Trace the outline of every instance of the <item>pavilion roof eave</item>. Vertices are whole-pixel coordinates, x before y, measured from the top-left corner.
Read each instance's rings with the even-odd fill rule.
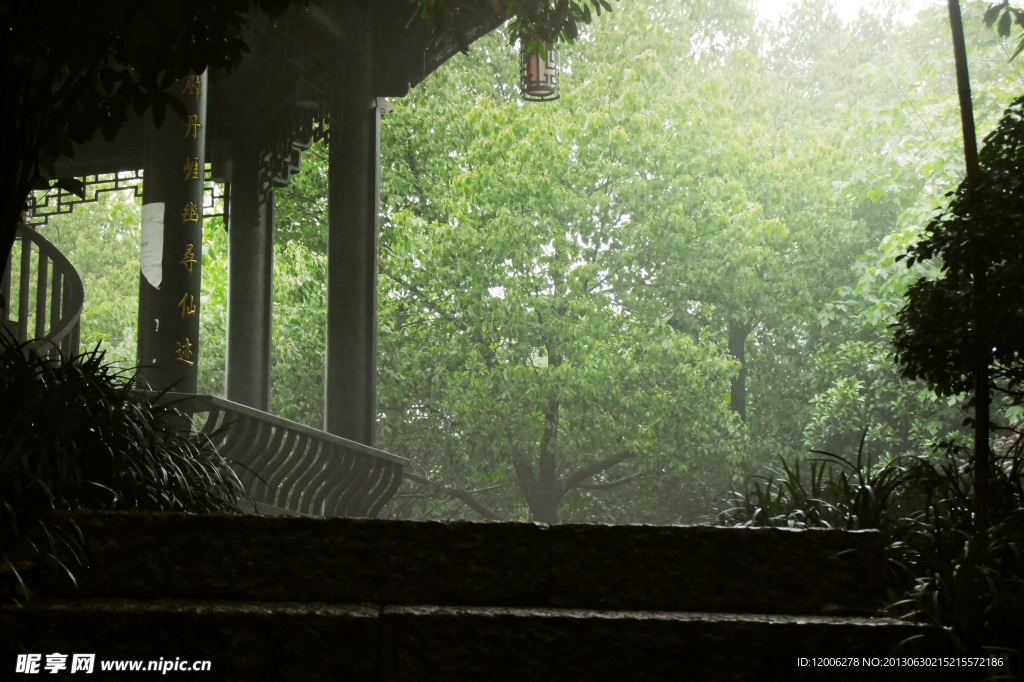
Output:
[[[395,18],[402,16],[396,12],[378,9],[378,14],[387,13],[391,21],[378,21],[374,23],[378,30],[375,38],[375,63],[381,64],[388,71],[375,73],[375,82],[380,96],[401,97],[406,95],[410,87],[415,87],[460,51],[458,44],[454,42],[436,43],[432,34],[421,17],[408,26],[408,18],[396,23]],[[467,2],[462,9],[469,16],[475,17],[468,24],[464,34],[465,43],[469,45],[504,24],[510,18],[503,13],[500,3],[482,8],[475,3]],[[403,42],[397,51],[393,40],[386,35],[401,34]],[[392,0],[393,2],[409,7],[407,0]],[[398,57],[388,60],[387,53]]]
[[[357,49],[373,49],[373,88],[377,97],[402,97],[460,51],[456,43],[437,44],[423,18],[408,22],[414,8],[405,0],[378,0],[369,11],[360,0],[326,0],[321,6],[308,9],[297,22],[287,18],[274,23],[257,18],[247,37],[251,52],[231,75],[213,78],[208,107],[208,143],[227,139],[252,144],[265,144],[272,132],[290,130],[299,111],[293,104],[295,88],[301,82],[311,86],[322,107],[328,106],[341,79],[332,78]],[[58,175],[79,177],[142,168],[144,119],[131,114],[116,139],[108,143],[100,137],[77,147],[75,158],[61,160],[57,164]],[[468,45],[501,25],[508,19],[500,13],[500,6],[481,9],[471,0],[467,0],[465,11],[472,18],[464,35]],[[357,29],[370,25],[373,35]]]

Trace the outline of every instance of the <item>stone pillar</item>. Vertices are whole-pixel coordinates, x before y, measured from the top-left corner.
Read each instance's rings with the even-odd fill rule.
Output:
[[[208,82],[205,73],[201,76],[192,76],[173,86],[188,109],[188,116],[184,121],[170,108],[161,127],[156,128],[151,114],[147,116],[144,143],[144,194],[138,329],[138,348],[139,378],[153,389],[192,393],[196,392],[200,349],[199,334],[202,245],[202,216],[205,158],[205,129]]]
[[[274,198],[272,189],[263,191],[260,184],[260,158],[256,146],[237,147],[233,156],[229,205],[228,310],[226,356],[226,399],[264,411],[270,409],[274,239]]]
[[[380,190],[379,184],[380,170],[379,157],[380,117],[372,91],[370,49],[365,49],[348,66],[346,83],[340,90],[341,101],[332,102],[329,141],[327,332],[326,336],[325,431],[372,446],[375,440],[376,406],[377,220]]]

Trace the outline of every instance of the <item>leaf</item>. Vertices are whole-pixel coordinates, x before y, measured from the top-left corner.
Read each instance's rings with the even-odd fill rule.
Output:
[[[41,177],[40,177],[35,180],[31,186],[32,190],[40,191],[44,191],[49,190],[51,185],[51,181]]]
[[[1009,12],[1004,12],[999,21],[997,31],[998,35],[1004,38],[1009,36],[1012,24],[1012,18]]]
[[[1005,2],[993,3],[986,11],[984,17],[985,24],[990,27],[995,23],[1001,12],[1005,11],[1008,6],[1008,1],[1003,1]]]
[[[154,124],[156,128],[161,128],[164,123],[166,117],[167,95],[159,91],[151,93],[152,113]]]
[[[81,180],[71,177],[64,177],[58,179],[54,182],[54,186],[77,196],[83,200],[85,197],[85,185]]]
[[[53,178],[56,174],[53,158],[49,155],[44,153],[40,153],[39,158],[39,167],[44,174],[50,178]]]
[[[167,98],[167,102],[171,107],[179,116],[182,120],[186,120],[188,117],[188,111],[187,107],[180,97],[174,93],[170,93]]]
[[[1015,50],[1012,54],[1009,59],[1010,62],[1014,61],[1018,55],[1020,55],[1023,50],[1024,52],[1024,37],[1022,37],[1017,46]]]

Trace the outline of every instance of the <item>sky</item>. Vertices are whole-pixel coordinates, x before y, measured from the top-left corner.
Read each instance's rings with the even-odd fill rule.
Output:
[[[864,8],[870,11],[874,8],[887,6],[898,3],[903,4],[900,0],[835,0],[838,14],[845,22],[855,19],[860,9]],[[795,4],[796,0],[753,0],[760,20],[773,20],[786,12],[791,5]],[[942,3],[942,0],[910,0],[906,3],[910,8],[910,13],[926,6]]]

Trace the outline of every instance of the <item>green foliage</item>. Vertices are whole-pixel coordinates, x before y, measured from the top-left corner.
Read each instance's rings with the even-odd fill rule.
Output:
[[[1009,1],[1005,1],[991,4],[984,17],[985,22],[990,28],[995,24],[999,37],[1004,38],[1009,37],[1014,24],[1024,28],[1024,11],[1010,6]],[[1009,58],[1011,62],[1024,50],[1024,39],[1023,37]]]
[[[223,227],[223,219],[204,219],[203,232],[200,326],[202,333],[202,349],[199,356],[197,393],[224,396],[225,392],[227,312],[228,236]]]
[[[920,260],[909,270],[900,260],[920,239],[942,203],[944,194],[964,178],[957,91],[951,84],[953,65],[946,8],[936,7],[920,12],[915,22],[905,27],[863,17],[850,38],[805,33],[812,46],[796,55],[796,66],[818,76],[824,105],[849,110],[845,146],[857,151],[860,163],[846,179],[833,182],[836,189],[852,203],[854,216],[885,235],[854,262],[855,284],[840,286],[817,312],[823,344],[811,367],[813,374],[813,411],[804,418],[803,445],[838,451],[855,446],[859,426],[870,425],[867,446],[887,458],[908,453],[927,455],[931,441],[953,438],[961,429],[963,394],[935,395],[923,380],[909,380],[892,361],[891,330],[908,288],[916,281],[934,279],[940,274],[941,263]],[[983,134],[997,124],[1005,107],[1017,96],[1021,75],[1019,67],[1006,62],[1007,51],[997,36],[983,26],[983,7],[974,2],[963,8],[978,130]],[[830,51],[845,52],[846,42],[863,63],[850,77],[844,76],[828,57]],[[995,418],[1005,424],[1017,414],[1004,406]],[[823,64],[804,67],[801,58],[814,57]],[[783,443],[773,443],[774,451],[794,455]]]
[[[1024,378],[1024,364],[1020,363],[1024,347],[1024,321],[1018,299],[1024,283],[1019,266],[1024,250],[1020,227],[1024,212],[1024,188],[1021,183],[1021,165],[1024,161],[1024,97],[1011,104],[996,130],[987,136],[979,156],[981,173],[974,189],[962,185],[952,197],[948,208],[928,225],[926,237],[909,252],[908,265],[935,259],[942,263],[942,275],[934,279],[920,280],[911,285],[895,328],[894,341],[902,371],[911,378],[924,378],[939,394],[948,395],[973,389],[968,369],[978,353],[975,340],[975,316],[987,321],[995,379],[1001,381],[1016,400],[1020,397],[1019,387]],[[974,273],[979,266],[984,270],[987,286],[983,296],[975,294]]]
[[[384,134],[386,221],[381,239],[380,384],[380,442],[389,449],[411,455],[424,473],[451,488],[488,489],[488,501],[510,518],[605,518],[668,521],[667,513],[620,486],[643,477],[673,477],[677,487],[694,469],[727,482],[740,449],[740,425],[728,408],[729,380],[735,367],[711,335],[697,339],[666,324],[665,286],[658,279],[670,242],[699,244],[705,232],[743,235],[755,254],[784,231],[777,221],[761,220],[736,189],[710,177],[713,171],[744,167],[745,159],[729,159],[713,145],[707,159],[681,160],[675,150],[688,148],[690,105],[700,100],[683,76],[711,80],[681,68],[686,62],[670,27],[700,35],[679,10],[655,19],[650,7],[641,4],[619,15],[616,27],[601,24],[592,40],[562,54],[572,65],[572,86],[557,108],[522,107],[500,84],[516,67],[496,41],[486,41],[467,61],[442,73],[389,116]],[[631,45],[642,25],[655,31],[644,50]],[[702,131],[693,148],[712,142],[714,132]],[[722,236],[722,248],[743,254],[744,249]],[[728,153],[742,154],[743,141],[726,144]],[[711,198],[726,205],[718,211],[702,206]],[[706,190],[688,178],[709,178]],[[711,126],[718,111],[699,118]],[[701,211],[716,222],[701,224]]]
[[[921,613],[948,631],[959,649],[991,655],[1011,656],[1005,679],[1018,679],[1024,671],[1024,556],[1024,499],[1021,487],[1022,454],[1018,434],[1014,432],[1012,449],[998,458],[989,475],[990,525],[981,531],[975,529],[974,516],[973,471],[968,453],[949,446],[944,459],[935,464],[919,463],[912,475],[913,483],[926,495],[925,502],[914,515],[905,542],[907,563],[916,582],[909,595]]]
[[[300,173],[292,177],[288,186],[275,190],[275,242],[278,249],[286,248],[289,243],[296,243],[319,254],[326,254],[327,240],[328,147],[322,140],[302,155],[302,169]],[[275,258],[279,257],[281,253],[276,253]],[[386,118],[383,125],[387,125]]]
[[[897,524],[895,518],[900,502],[899,497],[907,483],[907,463],[901,460],[893,460],[880,465],[865,451],[866,430],[862,436],[855,460],[831,453],[815,450],[819,457],[804,461],[780,458],[780,468],[771,470],[771,476],[759,476],[742,492],[733,493],[730,507],[721,513],[720,519],[728,524],[747,526],[821,527],[848,530],[881,529],[891,532]]]
[[[0,413],[3,417],[0,433],[0,558],[17,572],[17,559],[36,556],[56,561],[58,549],[66,549],[80,559],[73,529],[55,526],[47,519],[50,511],[72,509],[134,509],[156,511],[226,512],[237,510],[236,500],[242,492],[241,482],[204,436],[189,437],[191,422],[166,401],[148,398],[136,392],[133,377],[112,367],[99,350],[87,351],[69,360],[53,362],[14,342],[6,331],[0,334]]]
[[[141,201],[130,191],[99,193],[97,202],[77,205],[73,213],[52,217],[47,225],[39,227],[39,232],[58,248],[71,262],[82,279],[85,295],[82,319],[82,347],[90,347],[102,342],[107,360],[126,370],[136,364],[136,336],[139,278],[139,254],[141,238]]]
[[[955,90],[947,92],[943,73],[952,69],[941,11],[926,12],[908,29],[883,16],[844,26],[824,3],[807,2],[781,24],[760,34],[742,3],[688,3],[628,6],[563,50],[565,94],[556,106],[523,106],[516,101],[517,63],[498,36],[477,42],[471,55],[454,59],[402,100],[382,124],[383,182],[380,295],[380,445],[411,457],[436,486],[403,490],[394,513],[433,516],[473,514],[442,502],[431,491],[482,491],[479,498],[512,519],[529,514],[507,443],[514,433],[525,453],[518,461],[538,467],[550,397],[559,404],[557,446],[558,477],[620,451],[606,448],[579,458],[562,395],[587,396],[576,383],[598,382],[601,403],[575,403],[586,410],[622,410],[641,427],[623,442],[660,442],[660,455],[629,459],[566,493],[560,513],[571,520],[696,521],[728,479],[806,445],[839,450],[857,443],[856,425],[870,424],[866,445],[883,453],[926,452],[928,442],[959,431],[958,396],[938,399],[925,385],[902,378],[890,357],[888,329],[909,283],[937,268],[905,269],[895,260],[917,240],[941,193],[960,173]],[[317,425],[322,410],[320,325],[301,324],[323,314],[322,276],[326,237],[326,152],[314,147],[291,186],[277,192],[279,286],[295,293],[275,293],[275,349],[274,409],[296,410],[293,417]],[[671,402],[647,390],[628,397],[615,358],[632,345],[643,368],[646,337],[692,341],[691,352],[720,364],[716,387],[702,397],[675,391],[697,431],[664,428]],[[980,126],[994,120],[1011,87],[1006,68],[988,58],[1002,48],[974,7],[967,10],[969,44],[986,58],[974,69]],[[739,356],[730,336],[743,333],[746,417],[743,428],[721,411],[735,393]],[[577,295],[586,276],[605,280],[607,291]],[[543,335],[586,351],[549,354]],[[647,386],[670,377],[641,370]]]
[[[579,38],[582,26],[592,21],[591,7],[598,16],[604,11],[612,12],[612,6],[608,0],[557,0],[553,2],[534,2],[530,0],[476,0],[476,13],[482,15],[489,10],[511,18],[507,30],[511,42],[521,40],[533,54],[539,52],[545,42],[556,42],[571,43]],[[468,45],[465,40],[465,32],[474,17],[472,13],[466,11],[467,3],[456,0],[407,0],[417,7],[410,22],[418,16],[424,19],[434,35],[437,43],[456,43],[464,53],[468,53]]]
[[[276,245],[274,271],[274,362],[272,368],[272,409],[277,415],[321,429],[324,423],[323,408],[325,362],[323,350],[326,344],[326,296],[327,262],[326,255],[309,248],[296,241]]]
[[[1019,430],[1002,440],[990,473],[992,506],[990,527],[975,529],[972,466],[969,453],[946,443],[931,457],[914,457],[875,462],[865,456],[863,439],[855,461],[819,451],[821,457],[805,461],[781,459],[781,466],[769,477],[754,478],[743,491],[733,493],[730,506],[719,515],[723,523],[747,526],[830,527],[852,530],[870,528],[882,530],[890,569],[890,584],[901,600],[892,607],[897,611],[914,610],[919,618],[928,619],[946,630],[957,649],[976,656],[1008,656],[1006,667],[999,668],[1000,679],[1018,679],[1024,664],[1024,553],[1024,491],[1021,486],[1021,471],[1024,461]]]

